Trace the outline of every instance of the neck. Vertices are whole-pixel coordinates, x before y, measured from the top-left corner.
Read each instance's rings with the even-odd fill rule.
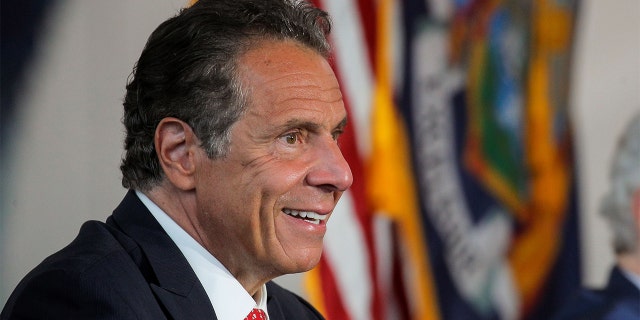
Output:
[[[266,282],[272,279],[272,277],[266,277],[266,275],[262,273],[262,270],[252,270],[254,271],[246,270],[240,272],[234,269],[228,269],[240,283],[244,288],[254,299],[257,303],[260,300],[262,287]]]
[[[193,192],[187,192],[176,189],[165,183],[152,189],[143,193],[161,209],[184,230],[201,245],[206,248],[204,241],[201,236],[202,232],[197,228],[198,224],[195,215],[195,201]]]
[[[207,237],[207,234],[198,221],[196,215],[197,210],[195,196],[193,192],[186,192],[172,188],[170,184],[164,184],[143,193],[161,209],[197,242],[214,256],[240,283],[249,294],[258,302],[260,298],[261,288],[268,281],[274,278],[267,276],[262,270],[256,269],[248,270],[242,267],[248,264],[245,262],[253,257],[247,257],[240,254],[240,250],[233,254],[225,254],[227,251],[216,251],[214,247],[210,244],[214,242],[223,243],[225,239],[214,239]]]

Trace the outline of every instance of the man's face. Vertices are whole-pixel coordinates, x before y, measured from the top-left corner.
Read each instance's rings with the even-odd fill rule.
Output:
[[[244,90],[248,91],[248,109],[232,128],[230,150],[226,157],[213,160],[207,158],[203,153],[198,156],[203,170],[197,175],[196,190],[199,222],[206,234],[206,247],[237,277],[249,272],[272,276],[309,270],[319,262],[327,221],[341,195],[352,183],[351,171],[338,147],[337,140],[346,122],[346,114],[337,80],[325,59],[312,51],[290,42],[270,41],[244,54],[239,61],[239,78]]]

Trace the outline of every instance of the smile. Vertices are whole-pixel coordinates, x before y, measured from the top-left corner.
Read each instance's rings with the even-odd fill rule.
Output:
[[[327,215],[322,215],[315,212],[307,211],[301,211],[290,209],[284,208],[282,211],[286,214],[303,220],[317,225],[321,223],[321,221],[323,221],[327,219]]]

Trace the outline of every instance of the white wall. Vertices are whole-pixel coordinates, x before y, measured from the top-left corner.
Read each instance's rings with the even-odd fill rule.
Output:
[[[572,79],[573,85],[572,106],[574,110],[573,116],[576,127],[579,174],[581,192],[580,196],[582,212],[582,242],[586,250],[583,260],[585,283],[591,285],[601,285],[605,283],[608,268],[613,262],[609,231],[597,212],[601,198],[608,187],[608,174],[614,146],[626,123],[634,112],[640,112],[640,0],[590,0],[582,2],[581,15],[576,46],[575,72]]]
[[[20,115],[16,123],[17,132],[12,134],[13,142],[5,168],[8,174],[5,188],[7,201],[1,209],[3,213],[0,258],[0,300],[2,304],[21,277],[44,258],[70,241],[76,235],[81,223],[89,219],[103,220],[113,209],[126,191],[120,187],[119,161],[122,151],[123,129],[120,122],[125,81],[149,34],[160,22],[177,11],[187,0],[88,1],[84,0],[61,0],[46,28],[49,33],[48,40],[40,45],[40,54],[33,66],[19,105]],[[599,286],[603,283],[612,258],[608,243],[608,233],[596,212],[598,202],[606,187],[606,173],[614,142],[631,113],[640,109],[640,0],[588,0],[582,2],[582,17],[578,32],[572,103],[576,128],[581,191],[581,205],[584,210],[583,242],[588,250],[585,255],[585,282]],[[299,277],[293,276],[284,282],[295,291],[300,291]]]
[[[122,152],[123,128],[120,122],[126,80],[149,35],[156,26],[183,6],[186,0],[105,1],[63,0],[57,2],[52,15],[43,28],[48,33],[38,47],[39,53],[28,75],[27,82],[16,108],[19,114],[12,137],[13,147],[8,150],[6,191],[3,215],[0,297],[3,303],[20,278],[44,258],[72,240],[76,236],[81,223],[89,219],[104,220],[120,201],[126,190],[120,187],[119,164]]]

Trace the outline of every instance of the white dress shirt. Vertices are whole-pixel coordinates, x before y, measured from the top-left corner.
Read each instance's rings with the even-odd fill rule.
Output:
[[[181,251],[192,268],[207,294],[219,320],[242,320],[255,308],[262,309],[268,316],[266,302],[267,293],[265,284],[262,286],[258,304],[238,281],[217,259],[186,232],[169,216],[143,193],[136,190],[136,194]]]

